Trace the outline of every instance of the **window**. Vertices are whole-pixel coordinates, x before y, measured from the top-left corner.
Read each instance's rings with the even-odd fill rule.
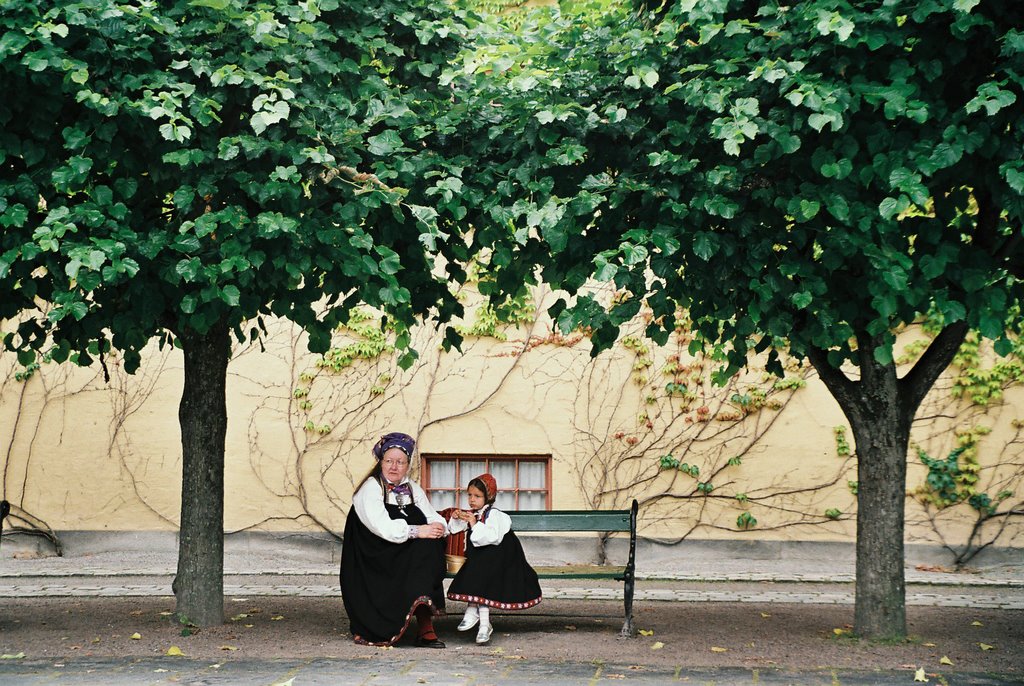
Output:
[[[504,456],[482,455],[459,456],[441,455],[423,455],[424,465],[423,485],[434,508],[440,510],[451,507],[468,507],[465,490],[470,480],[483,473],[493,474],[498,486],[497,508],[504,510],[545,510],[550,508],[550,456]]]

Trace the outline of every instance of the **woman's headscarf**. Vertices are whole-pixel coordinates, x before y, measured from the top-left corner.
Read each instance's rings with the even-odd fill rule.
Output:
[[[400,448],[410,459],[415,448],[415,440],[407,434],[399,432],[392,432],[384,435],[380,439],[374,446],[372,452],[377,460],[381,460],[386,452],[392,448]]]

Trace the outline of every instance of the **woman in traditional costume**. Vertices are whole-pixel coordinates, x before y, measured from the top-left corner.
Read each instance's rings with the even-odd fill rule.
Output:
[[[417,622],[416,646],[446,648],[435,632],[431,619],[444,613],[445,598],[442,584],[445,572],[444,543],[446,524],[433,508],[422,487],[406,478],[416,441],[406,434],[397,432],[384,435],[372,448],[377,463],[356,490],[345,527],[340,568],[341,593],[355,643],[390,647],[403,636],[415,615]]]
[[[485,644],[490,640],[493,630],[489,617],[489,609],[520,610],[537,605],[541,600],[541,591],[537,574],[528,562],[519,539],[511,529],[511,517],[493,506],[498,492],[495,478],[490,474],[483,474],[470,481],[467,489],[470,511],[456,511],[449,525],[449,531],[454,534],[469,528],[466,540],[466,560],[449,587],[447,595],[449,599],[467,602],[468,608],[457,630],[466,632],[479,624],[476,643]]]

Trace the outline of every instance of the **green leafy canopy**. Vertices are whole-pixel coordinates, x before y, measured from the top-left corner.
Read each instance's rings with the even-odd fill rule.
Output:
[[[926,312],[938,312],[946,323],[966,322],[993,339],[1005,336],[1007,318],[1021,298],[1021,220],[1024,213],[1024,52],[1019,11],[1007,4],[939,1],[854,5],[815,1],[790,4],[692,1],[663,5],[656,13],[632,12],[618,3],[575,3],[586,18],[555,10],[526,21],[517,33],[502,33],[497,23],[451,80],[486,103],[471,139],[485,145],[493,161],[464,183],[497,189],[485,240],[492,242],[498,282],[511,289],[541,264],[543,279],[575,295],[593,277],[620,293],[610,305],[598,307],[588,296],[567,301],[553,311],[565,327],[587,326],[599,350],[615,340],[618,324],[644,301],[654,312],[649,334],[665,338],[678,305],[688,309],[701,340],[724,345],[733,369],[745,363],[748,350],[780,345],[803,357],[810,349],[828,351],[833,365],[859,360],[855,339],[870,340],[877,363],[891,363],[892,332]]]
[[[206,0],[131,3],[91,0],[65,3],[7,3],[0,17],[0,88],[11,97],[0,99],[0,287],[5,291],[0,317],[11,318],[42,305],[47,318],[26,321],[6,344],[30,353],[54,340],[60,358],[76,351],[87,362],[90,351],[110,344],[124,351],[130,368],[138,364],[138,350],[154,336],[206,331],[216,322],[227,323],[240,336],[258,337],[262,315],[289,317],[309,330],[311,348],[325,350],[330,331],[356,302],[380,307],[400,331],[425,314],[446,320],[461,309],[447,286],[447,277],[460,278],[464,241],[445,241],[464,212],[457,196],[438,203],[435,194],[452,188],[462,169],[446,157],[443,140],[457,125],[449,111],[450,92],[437,86],[437,76],[460,48],[466,29],[462,16],[442,3]]]

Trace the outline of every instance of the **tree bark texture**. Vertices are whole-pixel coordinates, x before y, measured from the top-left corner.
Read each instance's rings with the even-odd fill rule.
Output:
[[[850,422],[856,448],[858,474],[855,606],[854,632],[861,637],[877,639],[897,639],[906,637],[904,524],[907,457],[911,427],[919,405],[941,372],[949,365],[968,331],[964,323],[956,323],[945,328],[909,372],[901,380],[894,363],[882,364],[875,360],[874,351],[882,342],[881,338],[864,334],[858,337],[860,380],[852,380],[828,363],[826,350],[815,350],[809,354],[810,359]]]
[[[223,624],[224,478],[225,436],[227,423],[226,400],[226,373],[231,350],[229,328],[219,323],[205,334],[188,333],[181,336],[184,354],[184,384],[179,410],[182,445],[182,496],[177,573],[174,583],[177,611],[180,619],[199,626],[210,626]]]

